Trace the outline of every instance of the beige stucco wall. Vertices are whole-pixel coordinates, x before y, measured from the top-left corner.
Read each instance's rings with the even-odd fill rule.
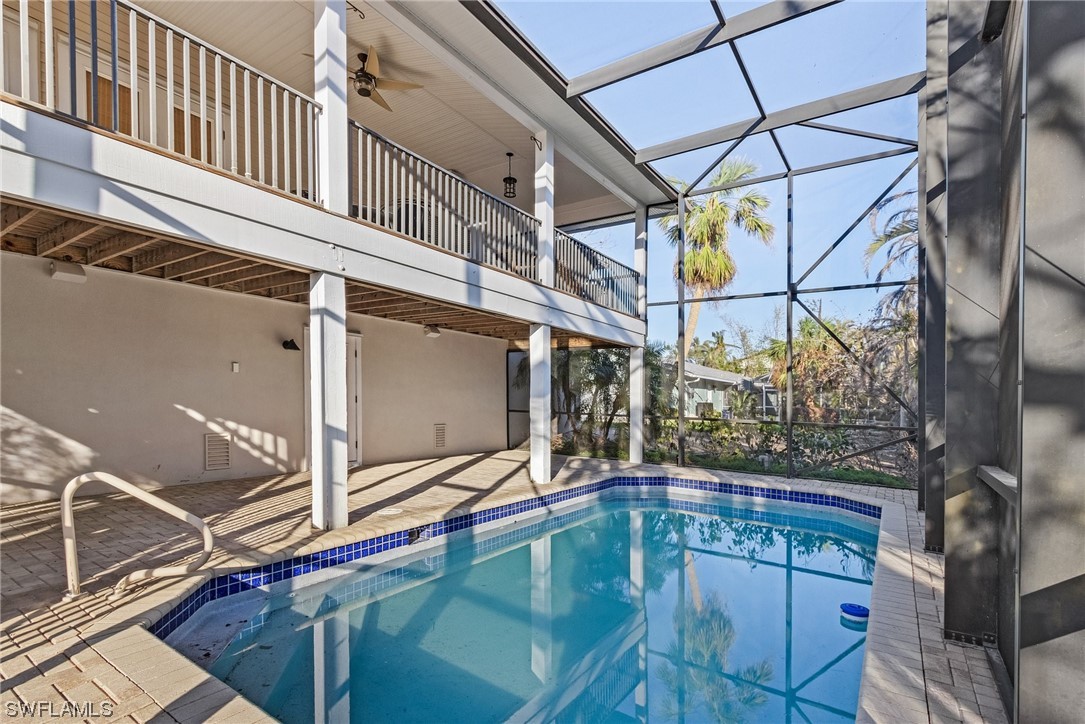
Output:
[[[0,499],[4,504],[55,497],[70,477],[91,470],[111,471],[137,483],[153,486],[289,472],[305,468],[304,354],[282,350],[281,341],[292,337],[302,344],[308,311],[304,306],[89,268],[85,285],[50,280],[48,261],[0,252],[0,444]],[[504,342],[448,332],[437,339],[426,339],[418,326],[352,315],[348,327],[363,333],[363,456],[366,463],[497,449],[505,447]],[[232,468],[213,472],[203,471],[203,434],[228,431],[232,436]],[[433,422],[448,423],[448,446],[440,452],[433,447]],[[231,372],[231,362],[240,362],[240,373]]]

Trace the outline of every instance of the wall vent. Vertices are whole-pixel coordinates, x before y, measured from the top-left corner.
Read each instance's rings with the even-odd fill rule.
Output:
[[[226,469],[231,468],[231,456],[230,435],[222,433],[210,433],[204,435],[204,453],[205,459],[204,468],[208,471]]]
[[[446,444],[446,423],[439,423],[434,425],[434,442],[435,448],[444,448]]]

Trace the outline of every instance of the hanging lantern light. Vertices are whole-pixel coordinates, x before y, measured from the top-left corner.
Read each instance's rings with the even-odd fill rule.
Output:
[[[511,165],[511,161],[513,156],[513,152],[507,152],[506,154],[508,158],[508,175],[503,179],[504,187],[504,198],[516,198],[516,187],[517,179],[512,176]]]

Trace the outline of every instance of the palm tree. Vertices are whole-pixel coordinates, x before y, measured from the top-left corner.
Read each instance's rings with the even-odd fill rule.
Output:
[[[694,199],[686,199],[685,218],[686,249],[684,258],[685,280],[691,302],[686,325],[683,353],[688,353],[697,325],[701,303],[697,300],[722,292],[736,276],[737,268],[729,247],[729,236],[732,226],[767,245],[772,243],[775,227],[764,215],[770,204],[768,197],[755,187],[742,190],[728,189]],[[758,168],[754,162],[740,158],[724,161],[711,179],[710,186],[726,185],[753,178]],[[677,245],[680,233],[676,213],[660,219],[659,224],[672,245]],[[688,189],[688,184],[671,179],[673,183]],[[679,264],[676,258],[675,276],[677,283]]]

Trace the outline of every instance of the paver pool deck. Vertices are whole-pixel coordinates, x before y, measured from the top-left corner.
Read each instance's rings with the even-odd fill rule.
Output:
[[[894,506],[897,546],[886,568],[880,548],[874,602],[886,611],[885,623],[869,631],[859,721],[910,722],[1006,722],[1006,718],[984,650],[943,640],[943,558],[923,550],[923,520],[915,491],[664,466],[628,464],[614,461],[555,457],[552,483],[540,486],[528,480],[526,451],[506,451],[360,467],[350,472],[349,527],[331,532],[314,531],[310,524],[310,477],[304,473],[174,486],[159,491],[161,497],[205,519],[215,535],[216,549],[203,574],[133,585],[116,603],[108,600],[112,585],[133,569],[176,563],[197,556],[200,543],[192,528],[124,495],[113,494],[79,497],[74,508],[85,597],[67,602],[59,503],[55,501],[0,507],[0,718],[30,720],[77,719],[95,721],[209,721],[252,722],[269,720],[265,713],[147,631],[145,627],[202,583],[204,576],[249,567],[394,532],[472,510],[480,510],[619,475],[666,476],[825,491],[884,501]]]

